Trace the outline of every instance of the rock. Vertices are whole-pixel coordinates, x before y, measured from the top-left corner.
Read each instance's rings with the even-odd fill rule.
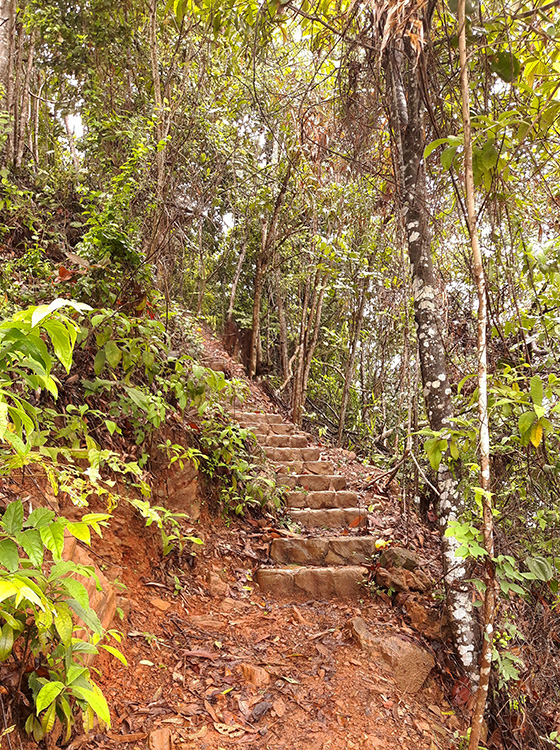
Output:
[[[431,654],[416,645],[396,636],[391,636],[384,638],[373,635],[369,630],[365,621],[360,617],[355,617],[350,621],[349,626],[351,633],[362,649],[372,655],[380,664],[389,667],[397,685],[404,692],[415,693],[421,688],[435,663]]]
[[[188,460],[181,462],[177,461],[169,466],[169,460],[165,451],[158,451],[151,459],[153,475],[157,480],[153,488],[153,494],[158,503],[173,511],[186,513],[191,521],[198,521],[201,511],[201,500],[198,489],[198,471],[192,462]],[[179,442],[180,438],[172,439],[172,442]]]
[[[171,730],[167,728],[160,728],[150,732],[148,743],[149,750],[172,750]]]
[[[397,547],[391,547],[383,551],[379,559],[379,565],[384,568],[403,568],[410,571],[414,571],[423,563],[417,554],[409,549]]]
[[[240,666],[244,679],[251,684],[258,688],[267,686],[270,682],[270,674],[263,668],[246,663],[242,663]]]
[[[156,608],[162,612],[166,612],[171,606],[171,603],[160,598],[155,597],[150,600],[151,605]]]
[[[211,596],[216,597],[225,597],[228,592],[228,584],[215,572],[211,571],[208,575],[206,581],[209,592]]]
[[[437,639],[441,640],[446,637],[447,623],[445,616],[441,617],[435,612],[418,601],[411,598],[404,601],[404,607],[410,620],[411,626],[420,633],[430,639]]]
[[[420,570],[412,571],[402,568],[379,568],[376,574],[376,581],[378,585],[394,592],[408,592],[413,591],[424,592],[431,588],[431,582],[427,575]]]
[[[190,621],[193,625],[203,630],[220,632],[224,631],[227,627],[227,623],[214,617],[207,615],[202,615],[200,616],[191,616]]]

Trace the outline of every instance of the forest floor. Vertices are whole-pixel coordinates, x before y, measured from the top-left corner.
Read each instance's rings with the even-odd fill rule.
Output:
[[[456,736],[467,725],[465,702],[452,676],[454,667],[449,645],[427,639],[413,628],[401,600],[365,588],[359,601],[285,601],[262,595],[253,580],[254,570],[266,559],[269,542],[279,533],[273,517],[236,519],[229,522],[211,514],[205,505],[194,530],[204,541],[191,566],[174,565],[173,558],[162,563],[158,539],[129,508],[121,508],[94,549],[97,563],[110,580],[117,578],[124,586],[118,598],[123,617],[115,623],[123,633],[122,650],[128,661],[128,669],[106,654],[97,660],[98,683],[109,701],[113,722],[109,731],[74,737],[70,750],[118,747],[127,750],[227,750],[240,747],[276,750],[303,748],[310,750],[342,749],[433,750],[458,747]],[[423,560],[423,569],[436,583],[440,577],[437,531],[411,514],[404,518],[397,486],[384,487],[381,470],[362,464],[352,453],[322,445],[324,452],[371,508],[368,527],[384,540],[416,551]],[[361,616],[374,636],[396,635],[422,646],[432,654],[437,663],[421,690],[413,694],[398,689],[391,673],[379,666],[353,639],[348,625],[355,616]],[[204,332],[207,359],[221,357],[236,376],[242,377],[242,368],[233,362],[214,338]],[[258,384],[249,383],[248,410],[274,411],[273,405]],[[425,594],[424,602],[438,614],[442,603]]]

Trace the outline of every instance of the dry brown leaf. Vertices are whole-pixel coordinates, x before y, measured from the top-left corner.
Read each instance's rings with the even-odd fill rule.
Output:
[[[214,728],[221,734],[233,738],[241,737],[245,734],[246,730],[239,725],[230,725],[214,722]]]

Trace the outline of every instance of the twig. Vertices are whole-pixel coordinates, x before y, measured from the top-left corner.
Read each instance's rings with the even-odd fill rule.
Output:
[[[412,450],[410,450],[410,455],[414,463],[420,474],[425,481],[429,486],[436,494],[439,497],[441,497],[439,490],[432,484],[421,467],[416,459]]]

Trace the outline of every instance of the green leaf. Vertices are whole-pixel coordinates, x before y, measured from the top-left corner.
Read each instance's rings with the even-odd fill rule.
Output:
[[[19,555],[17,545],[10,539],[5,539],[0,542],[0,565],[1,565],[11,572],[15,572],[19,566]]]
[[[530,393],[532,400],[535,405],[542,406],[543,392],[543,384],[539,376],[536,375],[531,378],[530,385]]]
[[[71,598],[75,599],[83,608],[87,609],[90,605],[89,600],[89,596],[85,587],[82,583],[74,578],[68,577],[60,580],[60,584],[66,589]]]
[[[39,567],[42,565],[44,556],[43,549],[44,549],[39,530],[31,528],[33,529],[28,529],[15,535],[17,542],[23,549],[34,566]]]
[[[75,613],[89,629],[98,634],[102,634],[103,630],[102,624],[94,610],[90,607],[83,607],[81,603],[74,599],[68,599],[67,603]]]
[[[60,560],[61,558],[64,546],[64,534],[65,522],[61,520],[58,520],[46,526],[41,527],[40,532],[41,538],[44,544],[52,554],[55,561]]]
[[[491,56],[490,69],[506,82],[512,82],[517,79],[521,71],[521,65],[519,59],[508,50],[503,50]]]
[[[41,507],[34,510],[28,517],[24,523],[24,527],[40,528],[50,522],[55,516],[55,514],[53,510]]]
[[[76,697],[86,702],[89,706],[106,725],[110,726],[110,712],[106,700],[100,691],[89,690],[76,686],[72,686],[71,689]]]
[[[454,159],[457,151],[457,146],[450,146],[443,151],[441,155],[441,163],[444,170],[447,170],[451,168]]]
[[[3,580],[0,579],[0,602],[17,594],[19,590],[12,582]]]
[[[24,513],[23,505],[21,500],[15,500],[8,505],[4,514],[0,522],[8,534],[13,534],[22,530]]]
[[[101,645],[101,649],[102,648],[117,658],[125,666],[129,666],[125,656],[116,648],[108,645]]]
[[[37,716],[43,710],[50,705],[65,688],[65,685],[61,682],[55,680],[44,685],[39,692],[36,698],[36,710]]]
[[[522,414],[519,418],[518,423],[518,427],[521,434],[525,433],[530,429],[536,418],[536,415],[534,411],[530,411]]]
[[[97,353],[94,360],[94,371],[97,376],[99,376],[103,370],[105,366],[106,360],[106,354],[104,349],[100,349]]]
[[[70,647],[72,639],[73,627],[72,617],[68,607],[64,604],[55,604],[56,614],[54,621],[55,627],[60,637],[62,642],[66,647]]]
[[[113,369],[117,367],[121,359],[122,355],[121,351],[114,340],[109,340],[105,345],[104,349],[106,357],[106,360]]]
[[[14,631],[11,625],[7,623],[5,623],[0,632],[0,662],[4,661],[11,655],[14,639]]]
[[[36,326],[53,312],[64,307],[70,307],[77,311],[81,312],[93,310],[90,306],[84,303],[74,301],[60,298],[57,298],[48,305],[41,305],[31,309],[33,310],[32,314],[31,323],[32,328]]]
[[[546,582],[552,579],[554,574],[553,569],[549,561],[545,558],[541,556],[534,556],[532,557],[528,557],[525,562],[530,571],[535,575],[538,580]]]
[[[80,522],[67,522],[66,527],[67,531],[79,540],[89,545],[90,545],[91,541],[91,533],[89,528],[87,524]]]

